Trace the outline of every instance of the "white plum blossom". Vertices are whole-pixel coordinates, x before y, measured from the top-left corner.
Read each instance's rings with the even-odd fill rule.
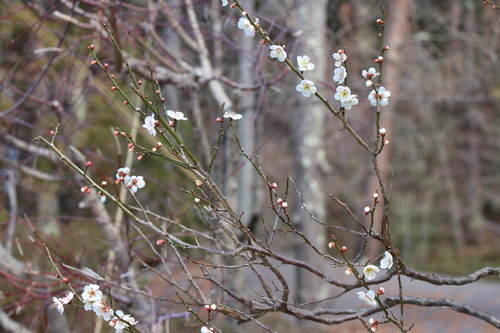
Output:
[[[237,113],[233,111],[227,111],[229,112],[224,112],[223,117],[224,118],[229,118],[233,120],[238,120],[242,118],[242,115]]]
[[[332,57],[334,58],[335,62],[335,67],[340,67],[347,59],[347,55],[346,55],[344,50],[341,49],[337,51],[339,52],[333,54]]]
[[[376,77],[381,74],[378,72],[377,72],[375,68],[372,67],[367,70],[362,70],[362,76],[366,78],[368,80],[370,80]]]
[[[316,87],[315,87],[313,82],[309,80],[302,80],[300,84],[296,86],[296,89],[297,91],[302,93],[304,97],[309,97],[317,91]]]
[[[385,254],[383,258],[381,259],[380,263],[380,267],[384,269],[390,269],[393,265],[393,258],[391,254],[389,252],[385,251],[384,254]]]
[[[363,272],[366,279],[367,280],[372,280],[376,278],[376,274],[379,272],[379,268],[377,266],[373,265],[368,265],[364,267]]]
[[[344,83],[344,82],[347,77],[347,71],[345,67],[343,66],[339,66],[341,67],[335,68],[334,73],[333,79],[334,81],[339,83],[340,84]]]
[[[240,18],[237,25],[239,29],[244,30],[245,35],[247,36],[254,37],[255,35],[255,28],[251,23],[246,17],[241,17],[243,18]]]
[[[154,136],[156,135],[156,131],[155,129],[156,125],[156,121],[154,117],[154,114],[150,115],[152,116],[147,116],[144,121],[144,123],[142,127],[146,129],[150,135]]]
[[[229,2],[228,0],[222,0],[222,6],[227,6]]]
[[[349,87],[345,86],[340,86],[336,88],[336,93],[334,96],[334,98],[342,103],[346,102],[347,104],[351,99],[351,91]]]
[[[137,192],[137,190],[142,188],[145,186],[145,182],[143,178],[143,176],[131,176],[129,180],[126,185],[133,193]]]
[[[388,99],[391,95],[391,93],[384,88],[386,87],[380,86],[378,89],[378,95],[376,90],[374,90],[369,94],[368,98],[370,101],[372,106],[377,106],[377,102],[379,102],[381,107],[382,106],[386,106],[388,103]]]
[[[84,287],[84,291],[81,296],[81,297],[85,304],[84,305],[84,309],[87,311],[93,310],[93,303],[101,301],[103,296],[102,291],[99,290],[99,286],[95,284],[90,284]]]
[[[75,295],[71,292],[70,292],[61,298],[53,297],[53,302],[58,312],[61,314],[64,312],[64,305],[70,303],[74,296]]]
[[[279,62],[284,62],[287,57],[287,53],[286,52],[282,46],[275,45],[271,45],[270,48],[271,49],[270,56],[272,58],[277,58]]]
[[[358,292],[357,294],[359,298],[367,304],[374,307],[377,306],[377,303],[375,299],[375,294],[372,290],[368,290],[368,292],[366,293],[362,291]]]
[[[202,327],[201,328],[201,333],[212,333],[212,332],[208,327],[204,326]]]
[[[181,120],[188,120],[188,118],[186,118],[182,112],[170,110],[167,110],[167,116],[178,121]]]
[[[113,309],[102,301],[94,302],[92,306],[94,311],[96,315],[103,318],[103,320],[108,321],[110,320],[114,313]]]
[[[350,98],[342,102],[341,101],[341,106],[345,108],[346,110],[350,110],[351,109],[353,105],[357,105],[359,102],[358,98],[357,100],[357,95],[353,94],[349,96],[351,97]]]
[[[297,56],[298,69],[301,71],[313,70],[315,67],[315,65],[314,64],[310,62],[310,58],[306,55],[302,56]]]
[[[116,332],[117,333],[122,333],[125,328],[135,325],[138,321],[137,322],[134,318],[129,315],[124,315],[124,314],[121,310],[117,310],[113,319],[109,322],[110,326],[114,328]]]

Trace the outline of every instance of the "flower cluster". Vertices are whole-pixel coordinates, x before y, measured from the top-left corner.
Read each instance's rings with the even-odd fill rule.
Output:
[[[366,265],[363,270],[364,276],[366,280],[370,281],[376,278],[377,273],[382,269],[388,269],[392,268],[393,264],[393,257],[389,252],[385,251],[383,257],[380,262],[380,268],[376,266],[374,265]],[[362,291],[357,293],[358,297],[367,304],[371,306],[377,306],[376,296],[374,290],[368,290],[366,293]],[[377,292],[377,295],[382,295],[385,291],[384,287],[380,287]]]
[[[115,311],[103,301],[103,293],[99,290],[99,286],[95,284],[90,284],[85,286],[81,297],[84,303],[84,309],[88,311],[93,311],[98,317],[102,317],[105,321],[109,322],[109,325],[115,329],[116,333],[122,333],[124,329],[125,329],[138,323],[131,315],[126,315],[120,310]]]
[[[254,37],[255,35],[256,30],[254,26],[253,26],[248,18],[244,17],[241,17],[238,22],[237,25],[239,29],[244,30],[245,35],[250,37]],[[255,23],[258,23],[258,19],[257,20],[256,18]]]
[[[337,87],[334,97],[337,100],[341,103],[341,107],[347,110],[352,109],[352,106],[357,105],[359,102],[356,95],[351,93],[350,88],[345,85],[346,80],[348,73],[346,67],[343,66],[348,57],[345,51],[341,49],[332,55],[334,62],[335,67],[334,71],[333,80],[339,84],[344,84]]]
[[[118,168],[116,175],[116,184],[118,184],[122,183],[134,193],[138,191],[137,190],[142,188],[146,185],[143,176],[134,176],[136,175],[131,176],[129,175],[130,171],[129,167]]]

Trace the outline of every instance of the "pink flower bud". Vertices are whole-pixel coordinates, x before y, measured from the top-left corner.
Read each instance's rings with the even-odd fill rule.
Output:
[[[107,186],[107,181],[102,181],[101,184],[102,188],[103,187]]]
[[[65,277],[64,279],[63,277],[63,282],[66,283],[70,282],[69,281],[69,279]]]
[[[371,208],[368,206],[367,205],[364,209],[364,212],[362,212],[366,215],[367,215],[371,212]]]
[[[142,85],[142,80],[138,80],[137,83],[138,85]]]
[[[96,65],[97,63],[97,61],[96,60],[92,60],[91,63],[91,65]]]
[[[207,311],[211,311],[211,309],[210,304],[209,306],[208,304],[204,306],[205,310]]]
[[[391,48],[387,45],[385,45],[383,49],[386,51],[387,51]]]
[[[107,64],[106,62],[103,66],[104,70],[108,70],[107,69],[109,66],[108,62]]]
[[[376,23],[382,26],[386,25],[385,24],[383,20],[379,19],[377,19]]]
[[[165,243],[165,240],[161,240],[163,239],[157,241],[157,245],[159,246]]]
[[[381,287],[379,287],[377,291],[377,295],[383,295],[385,292],[385,288]]]
[[[49,133],[50,136],[54,136],[55,135],[55,131],[54,130],[50,130]]]
[[[380,56],[377,58],[379,62],[381,62],[385,59],[381,56]]]
[[[282,202],[281,205],[282,208],[286,209],[288,205],[287,202]]]
[[[217,122],[221,123],[222,121],[223,120],[219,117],[217,117],[216,119],[216,123]]]
[[[128,105],[130,103],[127,101],[123,101],[124,106],[125,105]]]
[[[335,248],[335,242],[329,242],[328,246],[330,249]]]
[[[353,271],[352,273],[352,268],[347,268],[345,271],[345,275],[349,276],[352,275]]]
[[[137,158],[137,160],[141,161],[144,157],[144,155],[139,155]]]
[[[341,251],[341,253],[345,253],[347,251],[347,247],[346,246],[342,246]]]
[[[112,86],[110,89],[113,91],[116,91],[117,89],[117,87],[116,86]]]
[[[92,162],[91,161],[87,161],[86,166],[88,167],[92,166]]]
[[[276,182],[274,182],[270,184],[269,187],[273,189],[277,188],[278,186]]]
[[[216,304],[211,304],[210,309],[212,310],[210,311],[215,311],[217,308]]]
[[[277,200],[277,204],[280,205],[284,202],[283,199],[279,198]]]
[[[95,47],[95,46],[96,45],[92,44],[88,46],[89,49],[93,51],[94,51]]]
[[[381,136],[385,136],[386,132],[386,129],[385,128],[381,128],[379,131],[379,133]]]

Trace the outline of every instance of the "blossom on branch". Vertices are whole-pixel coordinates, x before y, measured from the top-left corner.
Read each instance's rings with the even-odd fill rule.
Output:
[[[386,106],[388,103],[388,99],[391,95],[391,93],[384,88],[386,87],[381,86],[377,89],[379,90],[374,90],[369,94],[368,98],[370,101],[372,106],[377,106],[378,103],[380,103],[380,106]]]
[[[302,56],[297,56],[298,69],[301,71],[313,70],[315,66],[314,64],[310,62],[310,58],[306,55]]]
[[[116,331],[116,333],[122,333],[124,329],[125,329],[136,324],[137,324],[138,321],[134,320],[136,319],[130,316],[132,315],[125,315],[122,310],[117,310],[115,314],[114,318],[109,322],[110,326],[114,328]]]
[[[147,116],[144,121],[144,123],[142,127],[146,129],[150,135],[154,136],[156,135],[156,131],[155,129],[156,125],[156,121],[154,117],[154,114],[150,115],[152,116]]]
[[[246,36],[254,37],[256,29],[246,17],[241,17],[243,18],[240,18],[237,25],[239,29],[244,30]]]
[[[376,307],[377,305],[377,303],[375,299],[375,294],[372,290],[368,290],[368,292],[366,293],[362,291],[358,292],[357,294],[359,298],[367,304],[371,306]]]
[[[74,296],[75,295],[71,292],[70,292],[61,298],[53,297],[53,302],[58,312],[61,314],[64,312],[64,305],[70,303]]]
[[[340,86],[336,88],[336,93],[334,96],[334,98],[342,103],[350,101],[352,97],[351,96],[351,91],[349,87],[345,86]]]
[[[229,112],[224,112],[223,118],[229,118],[233,120],[238,120],[242,118],[242,115],[237,113],[233,111],[227,111]]]
[[[376,274],[379,272],[379,268],[376,266],[372,265],[368,265],[364,268],[363,272],[366,279],[367,280],[372,280],[376,278]]]
[[[181,120],[188,120],[188,118],[186,118],[182,112],[170,110],[167,110],[167,116],[178,121]]]
[[[347,59],[347,55],[346,55],[344,50],[341,49],[337,51],[339,52],[333,54],[332,57],[334,58],[335,62],[335,67],[340,67]]]
[[[362,76],[366,78],[368,80],[370,80],[380,75],[380,73],[376,71],[376,69],[372,67],[367,70],[362,70]]]
[[[297,91],[302,93],[304,97],[309,97],[317,91],[316,87],[315,87],[313,82],[309,80],[302,80],[300,84],[296,86],[296,89]]]
[[[137,192],[137,190],[144,187],[145,186],[145,182],[143,178],[143,176],[131,176],[129,180],[126,185],[133,193]]]
[[[333,79],[334,81],[339,83],[340,84],[344,83],[345,80],[347,76],[347,71],[345,67],[343,66],[339,66],[341,67],[335,68],[334,73]]]
[[[271,49],[270,56],[272,58],[277,58],[279,62],[284,62],[287,57],[287,53],[286,52],[282,46],[275,45],[271,45],[270,48]]]
[[[103,296],[102,291],[99,290],[99,286],[95,284],[90,284],[84,287],[84,291],[81,296],[81,297],[84,302],[84,309],[87,311],[93,310],[93,303],[101,301]]]
[[[93,310],[98,317],[102,317],[104,321],[109,321],[113,315],[114,313],[113,309],[102,301],[94,302],[92,306]]]
[[[380,267],[384,269],[390,269],[393,265],[393,258],[391,254],[387,251],[385,251],[384,254],[384,258],[381,259],[380,263]]]

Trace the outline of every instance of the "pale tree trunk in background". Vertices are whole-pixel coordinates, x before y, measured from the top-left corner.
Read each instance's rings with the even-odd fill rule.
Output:
[[[306,208],[318,218],[324,220],[326,199],[321,172],[321,164],[325,160],[324,143],[324,123],[328,114],[326,108],[313,96],[308,98],[304,97],[297,92],[298,102],[293,115],[293,129],[294,179],[297,187],[303,196]],[[330,58],[327,53],[326,42],[326,0],[309,1],[305,0],[299,0],[295,3],[297,16],[294,26],[299,27],[304,31],[297,41],[297,52],[290,57],[290,61],[296,65],[296,57],[300,55],[308,55],[315,66],[315,70],[305,72],[305,77],[315,83],[320,93],[322,88],[319,82],[324,81],[327,76],[326,69],[327,62]],[[292,216],[294,224],[320,249],[326,241],[324,228],[312,220],[309,216],[301,207],[300,202],[293,206]],[[297,293],[296,298],[299,303],[313,298],[322,297],[326,290],[319,290],[315,284],[315,280],[304,276],[301,271],[297,269]],[[321,271],[321,259],[311,253],[304,251],[304,243],[298,243],[294,245],[297,259],[306,261]]]
[[[245,213],[242,217],[242,221],[247,227],[251,218],[257,211],[256,198],[257,194],[256,183],[256,172],[252,165],[245,158],[241,156],[240,161],[241,166],[238,176],[238,206],[240,213]],[[237,122],[239,139],[242,146],[246,153],[251,156],[254,152],[255,148],[255,121],[257,110],[256,111],[255,93],[252,91],[242,91],[237,101],[238,107],[238,112],[242,114],[243,118]],[[242,51],[239,58],[239,82],[244,85],[249,85],[253,83],[255,72],[255,59],[251,58],[250,54],[255,51],[255,38],[242,38],[240,44]],[[245,7],[250,13],[254,12],[255,0],[246,0]]]
[[[390,46],[390,50],[384,56],[384,63],[383,84],[391,93],[391,97],[387,106],[381,109],[381,127],[386,128],[387,132],[387,138],[390,142],[392,136],[395,132],[395,123],[394,118],[397,111],[397,106],[394,99],[398,97],[401,93],[399,82],[404,79],[401,72],[405,65],[405,53],[408,52],[408,46],[407,39],[411,32],[410,9],[411,0],[399,0],[391,3],[388,7],[388,16],[386,20],[385,40],[385,44]],[[389,185],[391,176],[390,167],[391,143],[384,148],[383,153],[379,155],[378,160],[379,166],[386,184]],[[381,245],[377,242],[372,241],[368,243],[366,255],[372,257],[379,255],[383,250]],[[372,172],[369,180],[367,190],[367,197],[374,193],[376,189],[380,189],[379,183],[375,173]],[[382,204],[381,202],[375,212],[374,228],[377,232],[381,232]],[[373,133],[373,139],[377,133]]]

